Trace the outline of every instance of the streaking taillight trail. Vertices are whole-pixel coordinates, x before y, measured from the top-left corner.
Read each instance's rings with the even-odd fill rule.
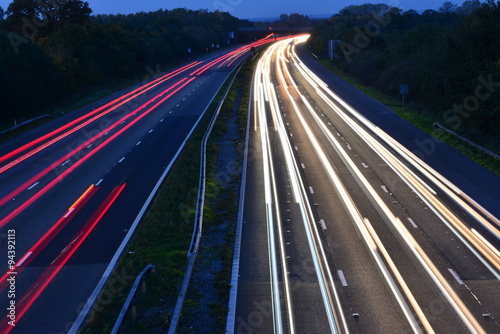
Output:
[[[196,61],[160,77],[50,132],[0,157],[0,174],[12,168],[61,140],[75,133],[150,90],[179,75],[184,75],[138,107],[130,110],[119,119],[73,149],[69,148],[67,153],[57,158],[48,166],[43,166],[42,170],[0,199],[0,208],[13,210],[9,212],[4,210],[4,217],[0,219],[0,229],[6,225],[45,195],[75,170],[81,166],[109,144],[137,124],[161,105],[195,80],[206,71],[232,65],[253,48],[274,41],[266,39],[242,47],[215,58],[204,61]],[[106,197],[105,193],[95,196],[99,189],[99,182],[95,185],[91,185],[35,243],[18,259],[14,268],[17,276],[23,271],[22,279],[29,279],[28,271],[24,271],[45,250],[49,251],[47,247],[64,230],[82,222],[86,222],[67,245],[57,245],[62,251],[43,272],[40,276],[36,277],[25,283],[29,287],[16,302],[16,323],[20,320],[88,237],[125,188],[125,184],[115,187],[101,204],[87,221],[81,215],[90,211],[90,202],[94,204],[99,196]],[[5,291],[8,284],[9,271],[0,278],[0,293]],[[7,333],[14,328],[8,325],[8,318],[4,318],[0,324],[0,332]],[[88,204],[85,211],[80,211]],[[9,203],[14,199],[19,200],[15,202]],[[54,171],[54,176],[48,175]],[[198,68],[189,74],[194,68]]]
[[[43,272],[30,287],[24,295],[19,300],[16,304],[16,323],[20,320],[52,281],[73,255],[80,247],[110,208],[124,189],[127,184],[125,184],[115,187],[91,217],[75,235],[73,239],[63,251]],[[0,332],[5,334],[10,332],[15,327],[8,324],[9,318],[5,316],[0,324]]]
[[[184,83],[162,99],[125,126],[105,140],[102,144],[98,146],[61,173],[58,177],[54,179],[5,217],[0,220],[0,228],[4,226],[23,211],[30,206],[37,200],[51,189],[64,178],[98,152],[113,140],[130,128],[173,95],[193,81],[196,78],[185,78],[173,86]],[[62,158],[42,172],[15,190],[0,201],[0,206],[5,204],[9,200],[13,198],[22,191],[26,189],[26,184],[29,184],[31,181],[36,180],[47,174],[56,168],[70,156],[75,155],[75,150]],[[98,134],[94,140],[90,140],[79,146],[80,149],[96,139],[102,137],[106,130],[105,130]],[[171,87],[163,92],[160,96],[173,88]],[[131,117],[132,113],[125,117],[127,117]],[[143,106],[137,110],[144,108]],[[158,96],[153,99],[158,99]],[[150,100],[148,104],[152,101]]]
[[[28,266],[31,261],[40,253],[71,220],[92,197],[97,191],[98,187],[91,185],[68,209],[68,210],[29,250],[17,261],[14,269],[18,275],[22,272],[24,268]],[[9,269],[0,279],[0,294],[8,285],[7,277],[8,278],[11,271]]]
[[[0,173],[2,173],[46,148],[58,141],[77,131],[121,106],[155,87],[201,63],[203,63],[198,61],[189,64],[165,75],[146,84],[84,115],[47,134],[36,139],[5,155],[0,157],[0,164],[18,155],[21,155],[17,158],[4,166],[0,167]],[[22,155],[22,153],[29,150],[40,143],[41,145]],[[49,140],[52,136],[56,138]],[[42,144],[45,140],[49,141]]]

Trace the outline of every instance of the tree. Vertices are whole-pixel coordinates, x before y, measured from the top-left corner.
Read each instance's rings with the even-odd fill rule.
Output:
[[[4,19],[4,11],[2,7],[0,5],[0,21]]]
[[[381,14],[389,11],[392,8],[386,4],[364,4],[362,5],[351,5],[344,8],[339,13],[344,16],[360,16],[377,14]]]
[[[466,1],[459,7],[458,7],[456,11],[458,15],[462,16],[466,16],[469,15],[475,10],[481,6],[481,2],[478,0],[468,0],[470,1]]]
[[[25,19],[29,22],[35,18],[38,18],[37,7],[37,0],[14,0],[9,6],[5,14],[7,15],[4,26],[6,30],[22,35],[23,33],[23,28],[26,24]]]
[[[446,13],[451,13],[456,11],[457,7],[456,5],[449,1],[447,1],[443,3],[443,5],[439,8],[439,12]]]
[[[289,15],[285,14],[281,14],[280,17],[280,21],[274,23],[278,26],[291,27],[304,27],[311,26],[312,24],[311,19],[307,16],[302,15],[297,13],[294,13]]]
[[[7,18],[4,26],[7,30],[23,36],[27,38],[40,38],[46,36],[55,31],[65,24],[82,24],[88,22],[92,11],[89,7],[88,3],[80,0],[14,0],[9,6],[7,12]]]
[[[90,16],[92,12],[89,6],[88,2],[84,2],[79,0],[70,0],[62,2],[61,3],[58,8],[56,15],[54,15],[54,19],[61,25],[66,24],[84,24],[89,22]]]

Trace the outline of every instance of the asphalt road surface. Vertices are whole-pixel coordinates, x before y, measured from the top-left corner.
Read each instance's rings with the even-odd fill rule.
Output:
[[[303,49],[301,38],[277,43],[264,55],[254,77],[249,159],[235,327],[235,333],[348,333],[374,333],[431,332],[442,333],[496,332],[500,329],[497,319],[500,314],[498,194],[500,178],[477,165],[444,144],[439,143],[398,117],[391,111],[347,84],[317,64]]]
[[[16,137],[0,146],[0,253],[3,257],[2,268],[5,273],[0,284],[0,306],[6,314],[0,324],[2,333],[64,333],[68,332],[136,219],[161,176],[167,171],[221,86],[231,73],[250,53],[250,46],[243,46],[214,54],[161,74],[150,77],[139,84],[90,104]],[[125,273],[113,278],[118,289],[127,281],[135,278]]]

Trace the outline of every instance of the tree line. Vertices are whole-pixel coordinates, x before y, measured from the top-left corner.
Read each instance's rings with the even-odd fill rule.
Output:
[[[0,9],[0,121],[7,121],[35,116],[35,111],[54,105],[58,100],[83,88],[94,87],[116,79],[139,77],[147,75],[146,67],[165,66],[212,50],[212,45],[222,47],[231,42],[229,32],[234,32],[241,26],[252,26],[249,21],[238,19],[227,13],[216,11],[179,9],[122,15],[93,15],[88,3],[80,0],[14,0],[6,10]]]
[[[370,4],[346,7],[331,18],[316,25],[309,42],[310,51],[324,58],[330,58],[337,69],[356,78],[360,82],[395,98],[401,98],[400,85],[409,84],[407,100],[411,109],[425,112],[432,115],[445,126],[499,152],[500,149],[500,2],[471,0],[457,6],[447,1],[437,10],[427,10],[420,13],[413,10],[406,11],[383,4]],[[334,54],[329,54],[329,40],[334,40]]]

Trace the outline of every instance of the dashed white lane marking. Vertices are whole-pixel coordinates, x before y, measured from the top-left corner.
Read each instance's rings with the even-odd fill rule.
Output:
[[[96,187],[100,185],[103,181],[103,179],[100,179],[95,185]]]
[[[327,229],[325,221],[324,221],[322,218],[319,222],[323,230],[326,230]]]
[[[341,282],[342,286],[348,286],[345,276],[342,270],[338,270],[338,275]]]
[[[151,133],[155,130],[153,129],[152,129],[148,132]]]
[[[65,218],[69,217],[69,216],[74,210],[74,208],[70,208],[63,217]]]
[[[123,157],[117,162],[120,163],[124,160],[125,160],[125,157]]]
[[[137,146],[141,144],[141,141],[140,141],[136,143],[136,147]]]
[[[315,194],[314,193],[313,187],[309,186],[309,190],[311,194]]]
[[[30,190],[37,186],[39,183],[40,182],[37,182],[35,183],[28,188],[28,190]]]
[[[362,164],[365,169],[369,167],[366,163],[362,163]]]
[[[459,284],[460,285],[464,285],[464,283],[459,276],[453,269],[450,268],[448,269],[449,271]]]
[[[161,119],[160,122],[163,122],[164,120],[165,119]]]
[[[91,144],[86,147],[88,149],[94,145],[92,144]]]
[[[32,253],[31,251],[27,253],[22,259],[17,262],[19,263],[16,263],[16,267],[20,267],[33,252]]]
[[[415,222],[414,222],[412,218],[407,218],[410,223],[411,223],[414,228],[418,228],[418,227]]]
[[[302,169],[305,169],[305,165],[302,163],[301,165]]]
[[[388,193],[388,191],[385,185],[382,185],[381,187],[384,191],[384,192]]]

